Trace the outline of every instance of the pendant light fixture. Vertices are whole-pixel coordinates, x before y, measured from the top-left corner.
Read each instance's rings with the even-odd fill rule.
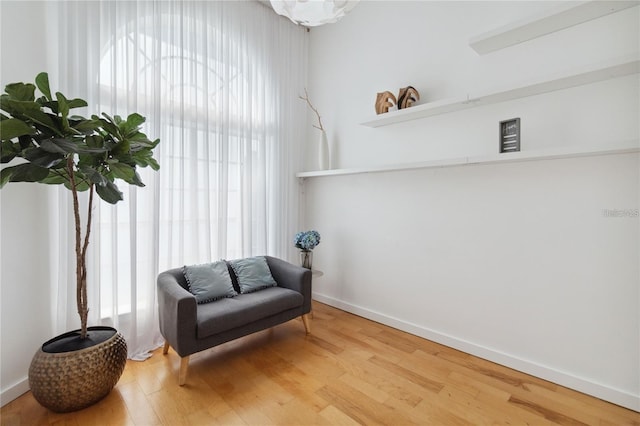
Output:
[[[359,0],[270,0],[272,6],[275,12],[290,19],[294,23],[302,26],[311,27],[336,22],[348,13],[357,4]]]

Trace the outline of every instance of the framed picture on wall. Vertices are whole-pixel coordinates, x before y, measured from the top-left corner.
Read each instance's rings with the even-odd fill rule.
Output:
[[[504,120],[499,123],[500,140],[499,153],[515,152],[520,151],[520,118],[515,118],[514,119]]]

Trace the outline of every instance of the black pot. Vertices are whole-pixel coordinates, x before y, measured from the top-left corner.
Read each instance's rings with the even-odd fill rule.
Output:
[[[68,412],[83,409],[97,402],[108,395],[119,379],[124,369],[127,357],[127,346],[123,336],[112,327],[97,326],[88,328],[87,339],[80,339],[80,330],[75,330],[56,337],[44,343],[34,356],[29,371],[29,384],[35,399],[43,406],[55,412]]]

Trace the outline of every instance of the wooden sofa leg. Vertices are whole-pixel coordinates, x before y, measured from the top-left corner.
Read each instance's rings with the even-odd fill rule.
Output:
[[[186,356],[181,358],[179,376],[179,385],[182,386],[185,384],[188,370],[189,356]]]
[[[165,341],[164,344],[162,353],[165,355],[167,354],[170,346],[168,341]]]
[[[310,334],[311,332],[311,324],[309,316],[309,314],[304,314],[302,315],[302,319],[306,332],[306,334]]]

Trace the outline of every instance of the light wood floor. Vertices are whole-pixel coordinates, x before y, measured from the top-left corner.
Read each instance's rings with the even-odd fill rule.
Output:
[[[311,336],[305,336],[304,327],[299,319],[192,356],[187,384],[183,387],[176,385],[180,358],[172,351],[164,357],[159,350],[146,362],[128,361],[124,374],[111,394],[96,405],[75,413],[57,414],[41,408],[29,392],[4,407],[0,412],[2,425],[172,425],[316,425],[384,424],[389,425],[476,425],[481,424],[536,425],[556,424],[567,425],[640,425],[640,414],[353,315],[315,302]]]

